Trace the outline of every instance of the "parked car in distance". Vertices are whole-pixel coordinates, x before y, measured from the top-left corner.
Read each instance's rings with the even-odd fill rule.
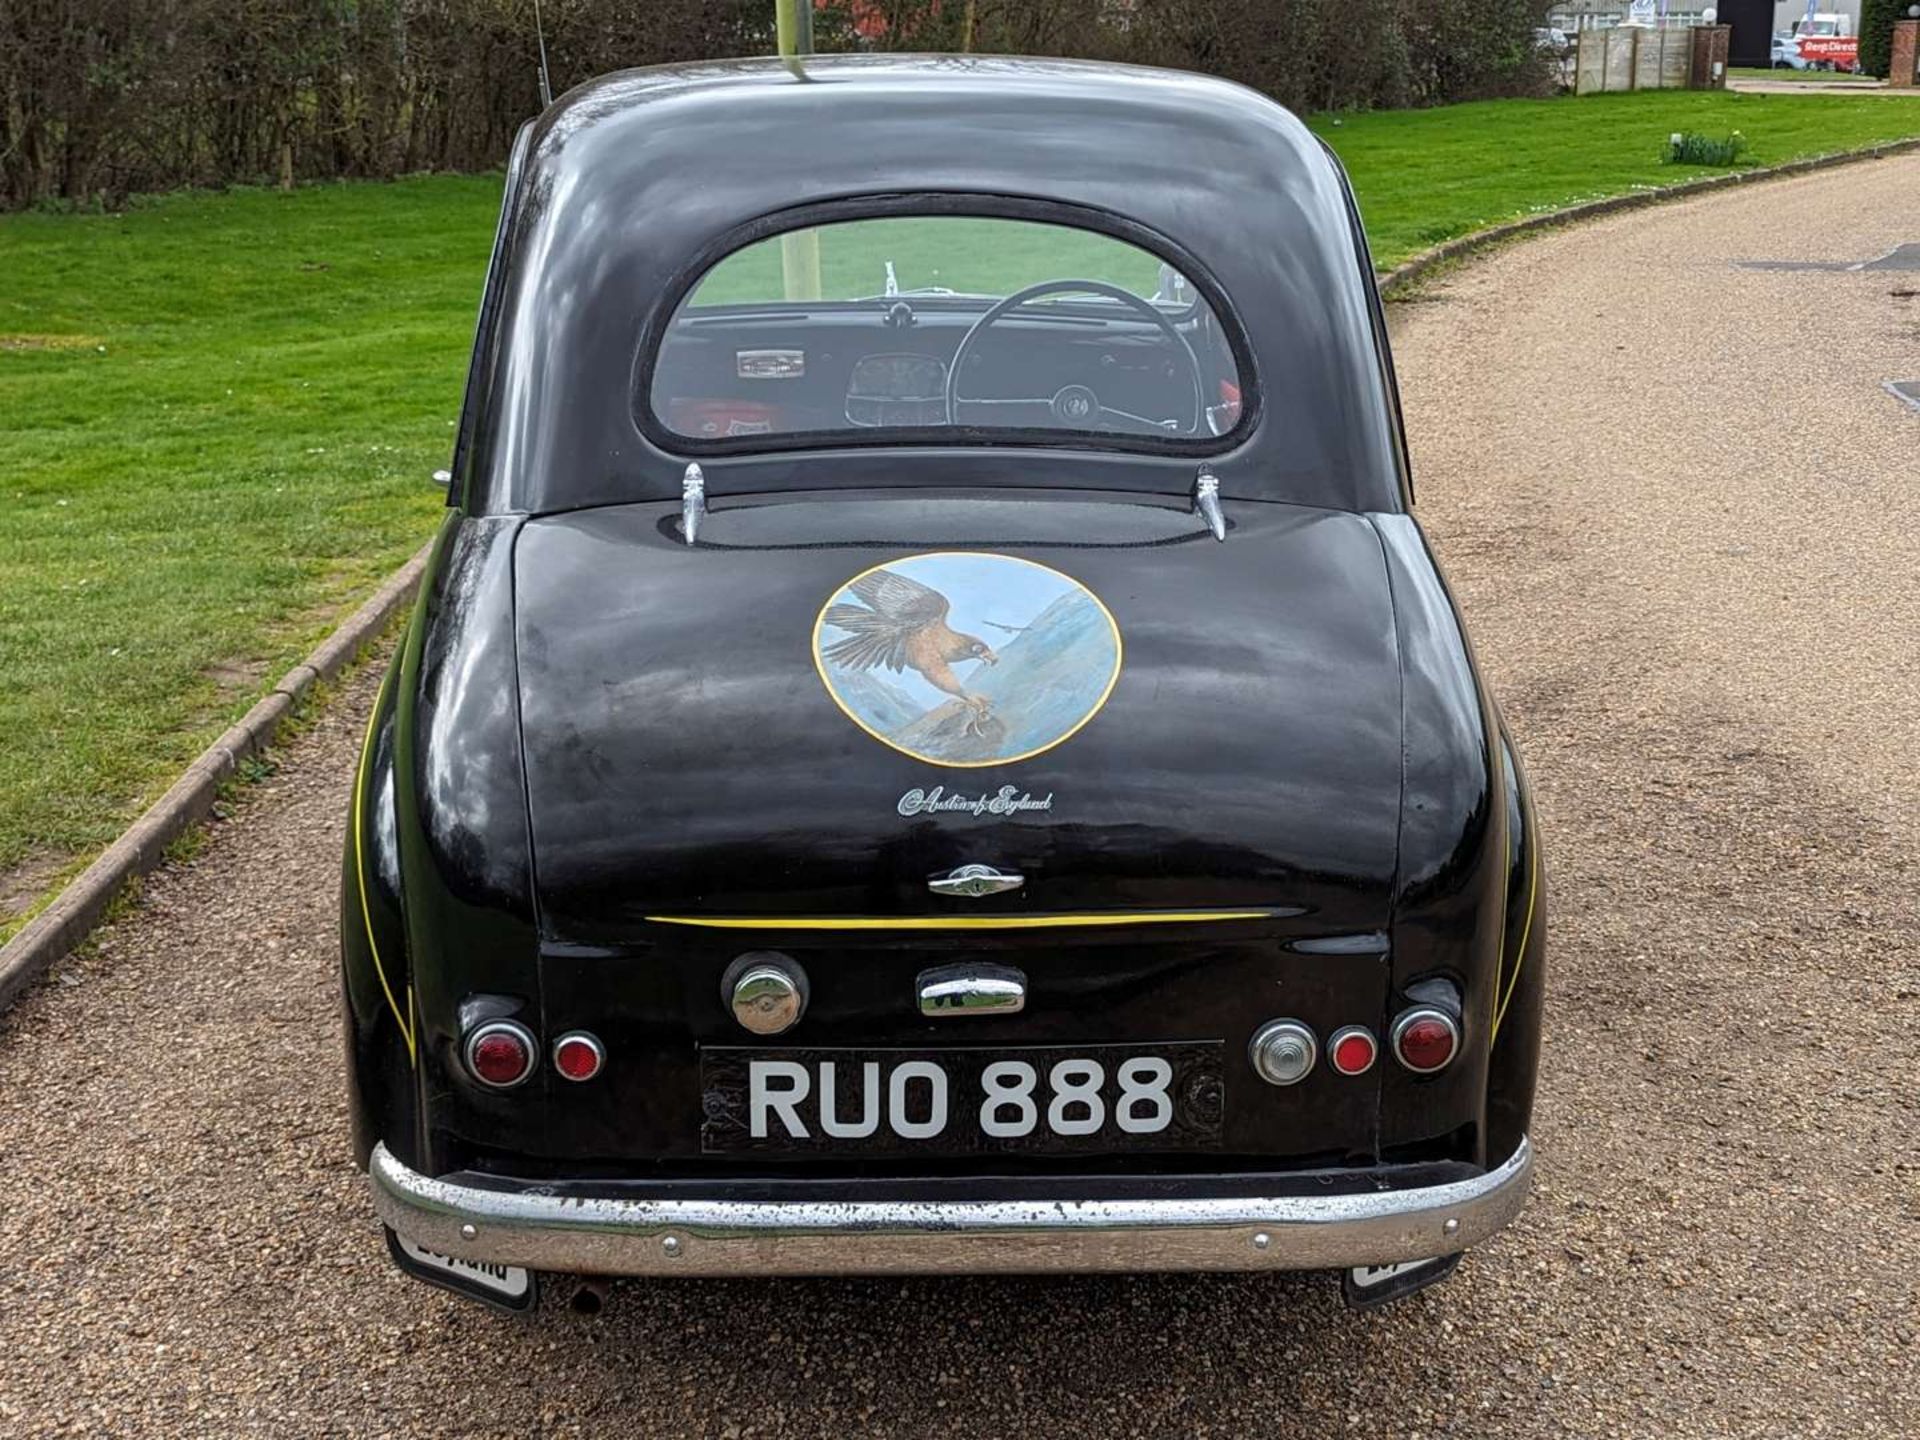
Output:
[[[1571,35],[1556,27],[1542,27],[1534,29],[1535,48],[1548,57],[1553,66],[1553,76],[1557,84],[1563,88],[1571,88],[1574,83],[1574,72],[1576,57],[1576,47]]]
[[[395,1262],[412,1275],[512,1309],[532,1306],[540,1276],[1330,1269],[1357,1306],[1430,1285],[1518,1213],[1528,1189],[1547,930],[1542,847],[1520,761],[1418,523],[1383,314],[1353,196],[1333,154],[1270,99],[1212,78],[1056,60],[855,56],[634,70],[577,87],[520,132],[508,172],[438,538],[354,777],[340,904],[354,1147]]]
[[[1808,62],[1800,56],[1798,39],[1789,33],[1777,32],[1771,37],[1771,68],[1786,68],[1798,70],[1808,68]]]

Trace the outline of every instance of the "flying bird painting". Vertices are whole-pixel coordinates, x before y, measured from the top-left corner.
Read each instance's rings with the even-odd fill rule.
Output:
[[[848,637],[826,648],[826,659],[849,670],[866,670],[881,665],[896,673],[909,667],[936,688],[961,700],[972,712],[970,729],[977,734],[992,705],[984,696],[969,693],[951,668],[953,662],[974,659],[997,665],[998,657],[981,638],[953,630],[946,621],[952,606],[945,595],[909,577],[883,568],[863,574],[846,588],[865,605],[834,604],[825,612],[824,623],[848,632]]]
[[[962,767],[1009,763],[1049,750],[1084,726],[1104,705],[1120,675],[1121,645],[1118,627],[1104,605],[1078,581],[1049,567],[1010,556],[976,552],[944,552],[907,557],[861,572],[830,597],[813,627],[814,660],[833,700],[862,730],[896,749],[929,762]],[[982,636],[987,631],[1012,637],[996,647]]]

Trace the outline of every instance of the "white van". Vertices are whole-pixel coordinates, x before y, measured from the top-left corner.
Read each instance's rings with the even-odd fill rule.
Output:
[[[1816,13],[1809,18],[1804,16],[1792,23],[1791,34],[1797,38],[1807,36],[1827,38],[1852,36],[1855,32],[1853,16],[1843,13]]]

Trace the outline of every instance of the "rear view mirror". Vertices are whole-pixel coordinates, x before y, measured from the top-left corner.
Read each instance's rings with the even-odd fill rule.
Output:
[[[451,471],[442,467],[432,472],[432,480],[435,485],[444,489],[449,487],[451,482]]]

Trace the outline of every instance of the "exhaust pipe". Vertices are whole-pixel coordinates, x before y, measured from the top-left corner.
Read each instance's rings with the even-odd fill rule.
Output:
[[[610,1293],[609,1281],[601,1277],[582,1277],[570,1301],[570,1307],[574,1313],[584,1316],[597,1316],[605,1309]]]

